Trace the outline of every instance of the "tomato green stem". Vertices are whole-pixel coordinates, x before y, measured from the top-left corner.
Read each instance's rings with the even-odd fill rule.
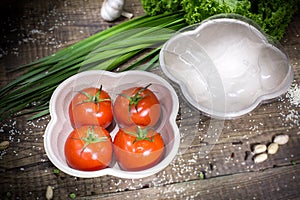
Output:
[[[94,103],[98,105],[98,109],[100,109],[100,105],[99,103],[107,101],[111,101],[111,99],[109,98],[100,98],[100,97],[102,90],[102,84],[99,89],[95,95],[92,95],[84,91],[82,91],[78,92],[86,96],[88,98],[85,100],[83,100],[77,104],[79,105],[85,103],[90,103],[90,102]]]
[[[125,131],[125,133],[132,135],[136,137],[134,141],[133,140],[133,144],[138,141],[145,140],[152,142],[154,141],[154,137],[152,136],[151,138],[147,137],[148,133],[149,132],[147,127],[143,129],[142,127],[138,126],[137,127],[137,131],[135,132]]]
[[[151,84],[151,83],[146,86],[138,90],[139,91],[135,93],[133,97],[128,96],[130,95],[123,94],[119,94],[122,96],[128,99],[129,101],[128,112],[131,113],[131,107],[134,106],[137,113],[138,111],[138,103],[143,99],[149,95],[143,95],[143,96],[141,95],[143,91],[144,92]]]
[[[91,131],[90,126],[87,131],[87,136],[85,137],[80,137],[79,139],[77,138],[73,138],[71,139],[80,140],[84,142],[84,145],[81,151],[81,153],[87,148],[89,144],[93,144],[101,142],[105,142],[108,141],[108,138],[104,136],[102,137],[97,137],[99,136],[95,135],[95,131],[94,126],[92,126],[92,130]]]

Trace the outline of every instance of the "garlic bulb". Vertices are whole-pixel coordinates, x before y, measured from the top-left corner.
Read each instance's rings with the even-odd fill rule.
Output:
[[[120,17],[121,15],[127,17],[127,18],[131,18],[133,15],[130,13],[126,13],[128,12],[123,11],[123,9],[125,2],[124,0],[104,0],[104,1],[101,8],[101,16],[104,20],[108,21],[112,21]]]

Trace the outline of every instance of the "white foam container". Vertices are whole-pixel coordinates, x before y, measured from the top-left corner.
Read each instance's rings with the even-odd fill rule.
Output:
[[[51,162],[60,170],[68,174],[76,177],[89,178],[97,177],[105,175],[111,175],[116,177],[133,179],[146,177],[154,174],[162,170],[169,165],[176,155],[179,148],[180,138],[179,130],[176,124],[176,117],[178,112],[179,106],[178,98],[174,89],[169,83],[159,76],[149,72],[141,71],[132,71],[117,73],[99,70],[92,70],[79,73],[67,79],[59,85],[52,95],[50,102],[50,111],[51,119],[45,130],[44,141],[44,145],[46,153]],[[140,87],[144,87],[150,83],[152,84],[149,88],[154,92],[160,102],[162,110],[161,120],[155,128],[163,137],[165,144],[165,154],[162,160],[157,164],[151,168],[139,171],[127,171],[120,169],[117,163],[113,160],[113,166],[101,170],[93,171],[82,171],[71,168],[67,165],[64,153],[64,145],[67,138],[72,129],[68,114],[68,106],[73,96],[82,89],[89,87],[98,87],[102,84],[104,90],[108,92],[113,100],[123,90],[135,86]],[[108,128],[113,139],[118,130],[118,126],[116,125]]]

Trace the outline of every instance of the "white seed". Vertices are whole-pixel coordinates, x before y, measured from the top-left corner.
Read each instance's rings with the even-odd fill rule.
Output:
[[[0,150],[5,150],[7,147],[8,149],[9,143],[10,145],[9,141],[2,141],[0,144]]]
[[[259,154],[265,152],[267,150],[267,146],[263,144],[258,144],[254,146],[253,151],[254,154]]]
[[[53,190],[51,186],[47,186],[46,193],[46,199],[49,200],[53,199]]]
[[[257,154],[254,158],[254,162],[256,163],[260,163],[265,161],[266,159],[267,161],[268,155],[267,153],[260,153],[262,154]]]
[[[273,141],[275,143],[280,144],[278,145],[283,145],[287,143],[289,139],[289,136],[287,135],[279,135],[275,136],[275,137]]]
[[[269,154],[273,154],[277,153],[277,152],[279,148],[279,147],[278,143],[271,143],[268,147],[267,149],[268,153]]]

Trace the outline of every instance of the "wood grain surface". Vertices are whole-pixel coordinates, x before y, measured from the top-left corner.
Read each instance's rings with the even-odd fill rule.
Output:
[[[176,84],[168,80],[159,68],[153,68],[152,72],[161,76],[170,82],[180,97],[180,108],[177,118],[177,124],[180,130],[181,140],[179,152],[171,164],[159,173],[142,179],[122,179],[112,176],[106,176],[88,179],[73,177],[61,172],[55,173],[56,168],[49,160],[44,150],[43,137],[45,129],[50,119],[48,116],[29,122],[23,117],[7,120],[0,123],[0,141],[9,141],[11,145],[5,150],[0,151],[0,199],[45,199],[46,187],[51,186],[54,192],[54,199],[70,199],[69,195],[74,193],[77,199],[300,199],[300,156],[299,152],[300,132],[299,116],[300,104],[293,104],[291,97],[284,95],[275,99],[271,102],[263,104],[250,113],[237,119],[223,121],[212,119],[203,115],[189,105],[182,96],[181,92]],[[36,0],[4,1],[0,2],[0,86],[6,85],[24,72],[9,73],[10,70],[55,52],[60,49],[83,39],[95,33],[127,20],[123,17],[113,22],[105,22],[100,18],[101,0],[67,0],[63,1],[55,0],[44,1]],[[291,22],[281,43],[284,50],[289,56],[294,72],[293,88],[299,87],[300,83],[300,13],[297,13]],[[276,134],[289,134],[290,139],[288,143],[280,147],[278,152],[262,163],[254,164],[251,152],[253,145],[258,143],[269,144]],[[140,16],[144,14],[140,1],[136,0],[126,1],[125,10],[133,13],[135,17]]]

